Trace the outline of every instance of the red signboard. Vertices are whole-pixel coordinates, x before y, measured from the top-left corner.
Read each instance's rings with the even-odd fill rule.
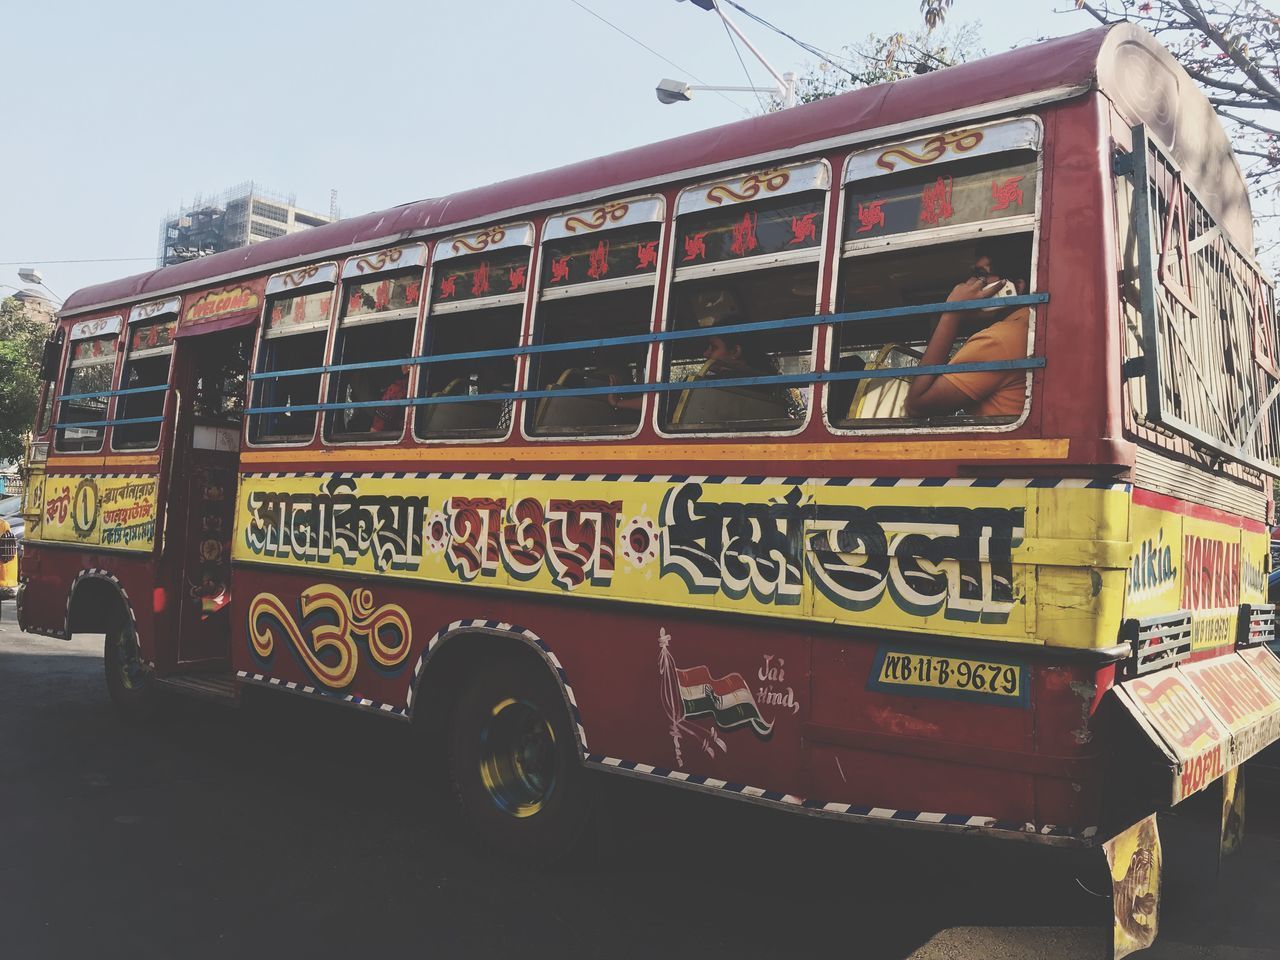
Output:
[[[1175,667],[1121,683],[1116,690],[1121,701],[1172,764],[1171,800],[1175,803],[1206,787],[1280,737],[1280,685],[1280,661],[1264,647]]]
[[[261,291],[254,285],[240,285],[207,292],[188,301],[182,316],[178,336],[188,333],[203,332],[233,327],[256,320],[262,303]]]

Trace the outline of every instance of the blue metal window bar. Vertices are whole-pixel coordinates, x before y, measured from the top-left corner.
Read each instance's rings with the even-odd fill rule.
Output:
[[[521,390],[489,393],[352,402],[338,402],[247,408],[245,414],[297,413],[345,409],[422,406],[432,404],[580,396],[599,396],[669,392],[675,390],[767,385],[793,386],[829,382],[953,373],[1043,368],[1044,357],[1028,357],[1010,360],[855,371],[831,371],[746,377],[544,390]],[[992,308],[992,299],[981,299],[751,322],[730,325],[518,347],[345,364],[338,364],[249,374],[250,381],[277,379],[344,371],[467,360],[512,357],[593,348],[701,338],[717,335],[758,332]],[[1000,298],[998,305],[1003,308],[1040,305],[1050,301],[1047,292]]]
[[[96,398],[101,397],[105,398],[163,391],[167,393],[170,388],[166,383],[151,386],[73,394],[65,394],[55,397],[59,401]],[[111,418],[95,421],[62,422],[54,424],[54,430],[59,431],[71,428],[104,427],[109,425],[164,422],[165,417],[161,416],[130,418]]]

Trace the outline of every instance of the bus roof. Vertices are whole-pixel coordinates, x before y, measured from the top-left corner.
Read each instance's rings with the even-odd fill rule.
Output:
[[[860,89],[819,101],[439,198],[422,200],[76,291],[66,301],[60,315],[76,314],[307,261],[392,244],[414,236],[458,231],[543,208],[637,190],[750,162],[768,162],[806,147],[888,138],[921,128],[966,122],[978,116],[1009,112],[1102,89],[1130,122],[1147,122],[1153,136],[1168,147],[1205,204],[1245,253],[1252,253],[1252,223],[1246,187],[1227,138],[1206,99],[1167,51],[1144,30],[1122,23],[1024,47],[934,73]]]

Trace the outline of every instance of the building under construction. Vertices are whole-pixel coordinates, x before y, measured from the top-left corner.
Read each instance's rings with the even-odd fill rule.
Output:
[[[334,221],[338,218],[336,191],[332,194],[329,215],[324,215],[297,208],[295,195],[283,195],[266,191],[250,180],[211,198],[198,196],[178,212],[167,215],[162,223],[157,265],[164,266],[239,247]]]

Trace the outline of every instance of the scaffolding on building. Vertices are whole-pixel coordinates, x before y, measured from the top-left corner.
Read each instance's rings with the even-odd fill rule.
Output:
[[[329,215],[298,208],[295,194],[268,190],[254,181],[247,181],[212,196],[197,195],[193,201],[166,215],[161,224],[157,264],[165,266],[228,250],[338,220],[335,190],[331,192]]]

